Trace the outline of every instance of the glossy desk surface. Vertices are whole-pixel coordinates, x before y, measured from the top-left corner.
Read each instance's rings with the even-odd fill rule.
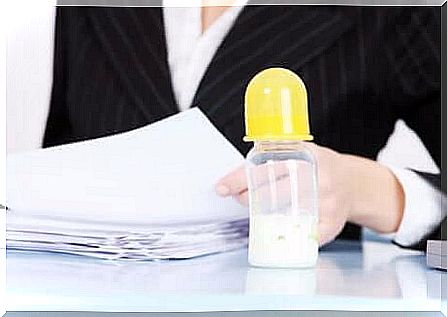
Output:
[[[111,262],[66,255],[7,251],[7,310],[120,311],[150,311],[157,312],[196,311],[275,310],[358,310],[381,311],[440,311],[441,279],[446,280],[447,273],[426,268],[424,253],[404,250],[387,242],[374,241],[354,242],[339,241],[320,251],[317,267],[312,270],[298,270],[262,269],[249,267],[247,263],[247,249],[189,260],[169,262]]]

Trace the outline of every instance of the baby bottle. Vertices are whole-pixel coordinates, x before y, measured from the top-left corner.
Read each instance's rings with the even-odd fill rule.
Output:
[[[317,226],[318,222],[317,193],[317,173],[315,160],[303,141],[313,140],[309,130],[306,87],[301,79],[293,72],[282,68],[270,68],[260,72],[249,82],[245,96],[245,116],[246,132],[245,141],[254,142],[254,146],[246,157],[246,170],[248,186],[250,217],[249,240],[249,263],[257,267],[302,268],[315,266],[318,255],[318,243]]]

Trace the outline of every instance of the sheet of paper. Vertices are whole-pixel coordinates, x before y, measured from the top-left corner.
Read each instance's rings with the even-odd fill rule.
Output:
[[[247,210],[231,199],[219,198],[214,191],[214,185],[219,178],[243,163],[243,157],[219,132],[208,120],[199,109],[194,108],[145,127],[113,136],[9,156],[7,160],[7,198],[8,214],[23,215],[42,218],[42,223],[47,223],[49,219],[71,220],[74,226],[89,226],[93,224],[135,228],[156,224],[196,222],[223,221],[246,218]]]

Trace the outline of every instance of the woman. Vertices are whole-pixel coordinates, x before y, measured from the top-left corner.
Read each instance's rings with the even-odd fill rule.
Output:
[[[222,133],[245,155],[251,146],[243,142],[243,95],[248,81],[261,69],[277,66],[289,68],[301,76],[308,87],[311,125],[316,144],[310,145],[318,161],[320,190],[320,243],[325,244],[340,235],[346,238],[359,238],[359,225],[384,233],[396,233],[395,242],[401,246],[422,248],[429,235],[440,234],[436,229],[444,213],[440,200],[440,176],[409,170],[385,167],[374,160],[392,132],[397,119],[403,119],[420,137],[440,167],[440,8],[420,7],[258,6],[249,6],[241,1],[229,7],[161,8],[128,8],[68,7],[58,8],[56,28],[54,80],[51,104],[43,146],[50,146],[104,136],[140,127],[192,107],[199,107]],[[221,196],[232,196],[246,204],[246,185],[244,173],[240,168],[218,182],[216,190]]]

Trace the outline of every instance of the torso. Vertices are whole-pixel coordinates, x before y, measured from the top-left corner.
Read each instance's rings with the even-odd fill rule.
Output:
[[[342,7],[276,6],[269,7],[247,6],[242,12],[218,49],[203,77],[190,106],[201,108],[212,122],[243,154],[247,153],[251,145],[242,141],[244,130],[243,108],[245,87],[254,74],[267,67],[279,66],[291,69],[302,77],[308,88],[311,129],[316,142],[342,152],[350,153],[374,159],[391,134],[399,114],[394,104],[412,104],[414,98],[403,91],[388,62],[387,53],[394,54],[392,50],[395,45],[393,18],[399,9],[386,9]],[[64,25],[62,37],[69,55],[55,58],[56,74],[60,69],[61,75],[55,78],[52,106],[44,144],[46,146],[99,137],[137,128],[179,112],[173,92],[169,68],[161,8],[64,8],[60,20]],[[410,71],[408,83],[419,89],[417,78]],[[216,17],[220,12],[214,12],[208,16]],[[350,231],[358,237],[358,229]]]

